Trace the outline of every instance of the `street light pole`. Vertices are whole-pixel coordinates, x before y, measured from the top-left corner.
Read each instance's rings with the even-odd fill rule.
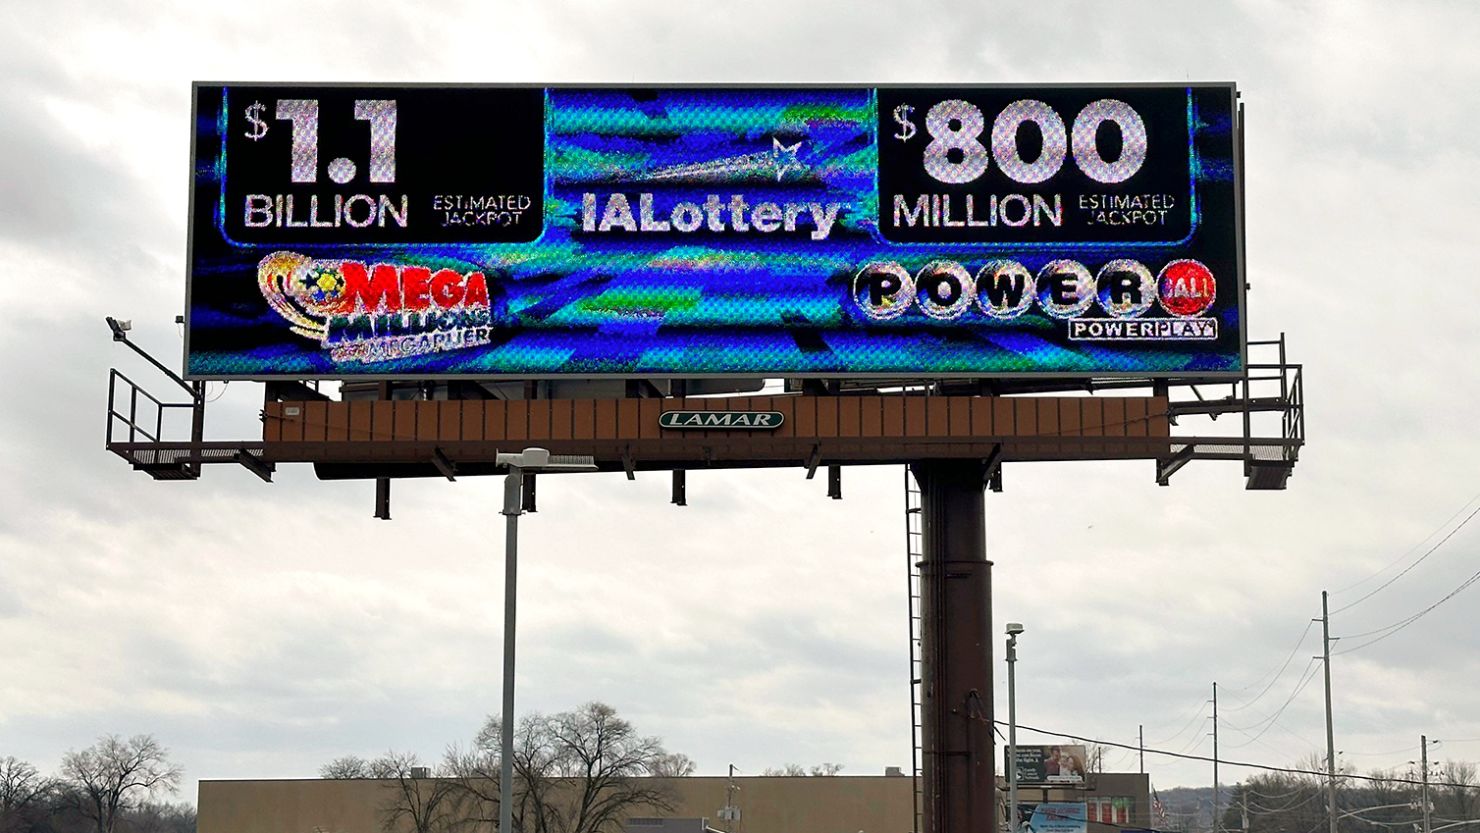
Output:
[[[522,502],[524,476],[526,472],[544,470],[589,471],[597,469],[593,458],[587,456],[552,455],[544,448],[527,448],[519,453],[496,453],[496,464],[509,467],[504,482],[504,498],[501,512],[506,518],[506,559],[503,664],[503,695],[501,719],[499,833],[512,833],[512,811],[515,645],[517,578],[518,518],[523,511]]]
[[[1017,778],[1018,762],[1016,752],[1015,670],[1017,636],[1025,630],[1021,623],[1009,623],[1006,628],[1007,637],[1006,648],[1006,659],[1008,671],[1009,705],[1009,740],[1007,768],[1009,787],[1009,808],[1008,833],[1016,833],[1019,827]]]
[[[498,833],[509,833],[512,829],[512,805],[515,645],[518,519],[521,512],[523,473],[521,466],[510,465],[504,484],[504,502],[502,513],[506,518],[506,547],[505,602],[502,685],[500,796]]]

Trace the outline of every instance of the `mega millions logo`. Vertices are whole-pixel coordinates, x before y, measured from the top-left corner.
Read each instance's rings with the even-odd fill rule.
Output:
[[[294,252],[276,252],[264,258],[258,266],[259,287],[271,308],[288,322],[293,333],[321,343],[334,362],[375,363],[490,344],[492,325],[487,279],[481,271],[463,272],[412,265],[314,259]]]

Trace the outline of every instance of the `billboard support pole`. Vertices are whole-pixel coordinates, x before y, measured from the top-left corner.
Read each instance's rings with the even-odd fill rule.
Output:
[[[205,394],[206,386],[204,381],[196,381],[191,383],[190,388],[192,392],[191,423],[191,439],[192,447],[199,448],[204,439],[204,430]],[[202,466],[199,462],[191,464],[194,475],[199,477]]]
[[[912,464],[911,469],[920,487],[922,525],[921,596],[922,760],[923,780],[922,833],[997,833],[996,791],[993,749],[992,665],[990,583],[991,564],[985,554],[984,486],[989,472],[980,460],[940,460]]]

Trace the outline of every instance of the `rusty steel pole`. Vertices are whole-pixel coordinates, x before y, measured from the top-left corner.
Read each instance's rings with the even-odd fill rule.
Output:
[[[993,754],[993,696],[990,585],[991,564],[985,554],[984,494],[986,466],[979,461],[947,460],[916,463],[910,467],[921,489],[923,559],[920,564],[922,630],[922,833],[997,833],[996,790]]]

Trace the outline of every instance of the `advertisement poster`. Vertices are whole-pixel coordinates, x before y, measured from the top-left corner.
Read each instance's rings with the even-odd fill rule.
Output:
[[[1044,802],[1035,804],[1019,804],[1019,810],[1023,828],[1022,833],[1086,833],[1087,829],[1086,805],[1082,802]]]
[[[1081,745],[1020,746],[1016,747],[1017,759],[1017,779],[1019,784],[1082,784],[1085,780],[1087,756],[1085,747]],[[1009,750],[1003,750],[1005,759]]]
[[[662,377],[1229,376],[1244,367],[1237,92],[1232,85],[909,87],[621,87],[276,85],[196,84],[185,370],[190,378]]]

